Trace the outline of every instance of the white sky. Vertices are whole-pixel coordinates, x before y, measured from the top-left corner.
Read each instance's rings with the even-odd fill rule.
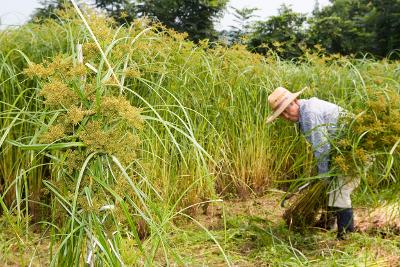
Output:
[[[282,4],[286,4],[290,5],[294,11],[309,14],[313,9],[315,4],[315,0],[230,0],[228,6],[232,6],[236,8],[240,8],[247,7],[251,8],[255,7],[261,9],[253,14],[259,15],[258,19],[265,19],[269,16],[277,14],[277,10]],[[29,19],[34,10],[40,6],[39,0],[0,0],[0,28],[6,27],[9,25],[21,25]],[[217,30],[227,29],[234,24],[233,20],[232,9],[228,8],[224,17],[216,27]],[[320,8],[321,7],[329,4],[329,0],[318,0]]]
[[[27,21],[32,13],[36,8],[40,7],[40,4],[38,0],[0,0],[0,21],[1,29],[8,25],[20,25]]]

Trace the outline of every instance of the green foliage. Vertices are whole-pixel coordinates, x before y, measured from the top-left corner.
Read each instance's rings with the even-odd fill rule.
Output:
[[[360,29],[356,28],[351,21],[345,20],[342,18],[334,16],[327,16],[329,17],[314,18],[310,19],[310,23],[309,36],[308,41],[309,45],[320,45],[329,53],[336,53],[347,54],[356,53],[360,51],[366,51],[362,48],[369,43],[366,38],[370,36],[360,36]],[[360,47],[360,39],[362,42]],[[349,40],[355,40],[354,42]]]
[[[35,11],[32,15],[32,21],[42,21],[45,19],[55,19],[57,18],[56,11],[62,9],[63,9],[65,4],[68,3],[66,0],[41,0],[40,3],[42,7],[36,9]]]
[[[300,45],[305,40],[305,34],[304,23],[306,20],[306,16],[295,12],[290,8],[284,5],[279,10],[277,16],[272,16],[266,21],[260,21],[255,24],[253,33],[249,42],[249,48],[259,53],[265,54],[270,49],[274,49],[279,56],[285,58],[291,58],[300,56],[302,53]]]
[[[304,47],[312,48],[319,45],[327,54],[335,54],[363,56],[368,53],[372,55],[383,57],[390,55],[394,58],[398,58],[398,54],[393,52],[400,48],[400,34],[398,30],[400,18],[400,2],[396,0],[375,1],[336,0],[321,9],[317,5],[311,17],[307,18],[302,14],[294,12],[288,7],[282,6],[277,16],[273,16],[264,21],[257,21],[251,32],[252,34],[248,43],[249,49],[265,54],[269,49],[273,49],[279,56],[289,59],[302,56]],[[308,27],[303,27],[306,21]]]
[[[386,56],[394,50],[400,48],[400,35],[397,30],[399,27],[400,2],[398,0],[370,1],[339,0],[337,1],[332,1],[332,5],[327,6],[320,10],[316,10],[313,17],[309,19],[310,27],[308,38],[309,45],[321,44],[329,53],[353,54],[362,53],[369,53],[380,56]]]
[[[139,11],[143,15],[149,16],[158,20],[168,27],[174,29],[179,32],[188,32],[189,38],[195,41],[199,41],[205,39],[215,40],[217,37],[217,32],[215,31],[213,22],[222,16],[222,12],[226,5],[227,1],[225,0],[164,0],[160,1],[156,0],[140,0],[138,7]]]
[[[95,7],[103,10],[107,12],[107,14],[120,24],[129,23],[133,21],[133,19],[135,19],[137,15],[137,11],[136,6],[133,1],[127,0],[95,0],[94,3]]]
[[[399,18],[400,14],[400,1],[387,0],[381,1],[376,1],[376,0],[369,3],[371,10],[368,15],[368,23],[373,26],[375,37],[371,45],[370,51],[377,54],[381,56],[385,56],[394,50],[400,48],[400,34],[398,30],[400,27],[400,22]]]

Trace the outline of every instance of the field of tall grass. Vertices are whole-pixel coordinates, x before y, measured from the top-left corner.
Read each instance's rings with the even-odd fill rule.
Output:
[[[8,240],[0,248],[0,261],[10,262],[7,255],[17,251],[27,251],[17,264],[62,266],[83,265],[183,265],[187,264],[175,236],[183,231],[181,225],[186,223],[195,225],[213,245],[223,264],[235,264],[226,246],[228,230],[215,234],[196,219],[196,214],[207,212],[207,207],[231,199],[246,199],[267,194],[272,189],[286,190],[312,179],[317,179],[311,149],[294,125],[279,120],[271,125],[264,124],[269,112],[267,96],[276,87],[283,86],[293,91],[309,86],[304,98],[314,96],[339,104],[363,119],[354,121],[347,141],[335,160],[342,171],[352,171],[363,178],[358,194],[363,201],[377,201],[384,196],[389,200],[396,198],[393,192],[398,192],[400,166],[398,161],[400,92],[400,68],[398,62],[387,60],[358,59],[324,55],[322,51],[310,51],[297,61],[282,61],[271,52],[267,57],[252,53],[239,44],[231,47],[205,41],[196,44],[187,40],[185,35],[144,19],[135,21],[131,25],[118,27],[108,18],[95,12],[71,7],[58,13],[59,19],[46,21],[41,24],[30,24],[0,32],[0,214],[1,240]],[[285,252],[297,257],[298,253],[287,246]],[[303,258],[297,264],[310,263]],[[372,157],[372,166],[365,168]],[[275,245],[282,250],[282,242]]]

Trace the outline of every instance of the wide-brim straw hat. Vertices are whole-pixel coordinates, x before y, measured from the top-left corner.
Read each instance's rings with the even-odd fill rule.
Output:
[[[290,92],[290,91],[283,87],[278,87],[269,95],[268,100],[270,106],[274,112],[273,113],[273,114],[268,117],[266,123],[269,123],[276,119],[289,105],[292,101],[293,101],[302,93],[308,88],[306,87],[299,91],[295,93]]]

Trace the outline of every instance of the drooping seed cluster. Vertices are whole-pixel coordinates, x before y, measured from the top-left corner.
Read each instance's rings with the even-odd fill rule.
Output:
[[[358,175],[357,172],[361,169],[365,170],[374,164],[377,166],[386,164],[376,162],[376,154],[381,154],[382,157],[391,150],[400,139],[400,123],[398,119],[400,115],[400,96],[395,90],[391,90],[385,93],[370,90],[369,95],[369,100],[359,107],[355,109],[356,118],[344,117],[345,124],[350,126],[340,139],[336,143],[339,153],[334,157],[334,161],[343,173],[349,175]],[[399,155],[399,148],[396,148],[393,152],[394,155]]]

